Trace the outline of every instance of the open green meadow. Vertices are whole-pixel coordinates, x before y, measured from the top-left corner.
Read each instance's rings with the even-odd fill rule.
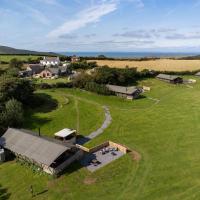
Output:
[[[31,199],[29,188],[33,185],[36,200],[57,200],[87,199],[95,200],[99,199],[120,200],[200,200],[200,194],[199,190],[200,182],[200,158],[199,154],[200,150],[200,80],[197,79],[197,83],[189,86],[185,85],[171,85],[155,79],[146,79],[139,84],[151,87],[151,91],[144,94],[144,98],[133,101],[129,101],[110,96],[109,97],[98,95],[83,91],[72,89],[56,89],[37,91],[38,95],[42,95],[49,99],[48,103],[33,110],[26,110],[26,118],[24,128],[36,130],[40,127],[42,134],[53,136],[53,133],[65,127],[78,129],[80,134],[86,135],[100,127],[104,119],[104,114],[103,105],[108,105],[113,119],[111,124],[103,134],[91,141],[86,145],[90,147],[103,142],[109,140],[123,144],[140,153],[143,158],[139,161],[133,160],[133,156],[129,154],[117,160],[103,168],[93,173],[91,173],[77,163],[75,163],[68,168],[63,176],[57,179],[42,174],[34,173],[29,167],[20,165],[14,161],[7,162],[0,165],[0,184],[11,200],[18,200]]]
[[[28,55],[0,55],[0,61],[3,62],[1,61],[6,62],[10,62],[11,59],[15,58],[22,61],[29,61],[27,60],[32,59],[33,60],[38,58],[42,56]]]
[[[68,83],[69,81],[67,77],[61,77],[63,78],[51,79],[43,79],[41,78],[35,79],[35,83],[38,84],[45,83],[49,84],[64,83]]]

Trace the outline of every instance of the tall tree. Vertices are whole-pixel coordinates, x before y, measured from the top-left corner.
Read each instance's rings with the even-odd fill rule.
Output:
[[[22,125],[23,119],[23,111],[22,104],[16,100],[14,99],[12,99],[7,102],[6,101],[5,107],[5,111],[2,112],[2,118],[1,118],[4,125],[4,127],[20,127]]]

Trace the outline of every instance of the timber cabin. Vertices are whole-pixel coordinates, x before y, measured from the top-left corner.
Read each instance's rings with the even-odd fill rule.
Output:
[[[109,84],[105,86],[112,92],[116,94],[116,96],[117,96],[128,99],[128,100],[132,100],[138,98],[143,91],[143,90],[134,86],[130,87],[126,87],[114,85],[109,85]]]
[[[183,83],[183,79],[181,77],[174,75],[160,74],[156,77],[156,78],[163,81],[174,84],[182,84]]]
[[[83,152],[79,150],[76,146],[70,143],[63,143],[52,138],[43,137],[41,135],[28,130],[21,129],[17,129],[9,128],[0,139],[0,147],[4,148],[7,152],[13,154],[20,159],[24,160],[37,166],[46,173],[51,174],[58,174],[63,171],[66,167],[76,160],[77,160],[81,157]]]

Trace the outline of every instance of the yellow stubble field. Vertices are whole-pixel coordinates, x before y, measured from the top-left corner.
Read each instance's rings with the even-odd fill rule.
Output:
[[[189,71],[200,70],[200,60],[182,60],[164,59],[161,59],[157,60],[142,61],[138,61],[116,60],[89,60],[92,61],[96,61],[99,66],[101,66],[108,65],[109,67],[124,68],[127,66],[129,66],[129,68],[137,67],[139,71],[144,70],[142,69],[147,69],[159,71]]]

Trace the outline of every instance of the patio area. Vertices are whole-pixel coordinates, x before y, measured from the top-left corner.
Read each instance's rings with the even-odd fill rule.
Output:
[[[125,153],[121,151],[117,148],[114,148],[110,146],[106,147],[104,147],[100,149],[95,152],[91,153],[87,153],[83,158],[81,161],[81,164],[86,167],[89,171],[93,172],[103,167],[108,164],[124,155],[125,155]]]

